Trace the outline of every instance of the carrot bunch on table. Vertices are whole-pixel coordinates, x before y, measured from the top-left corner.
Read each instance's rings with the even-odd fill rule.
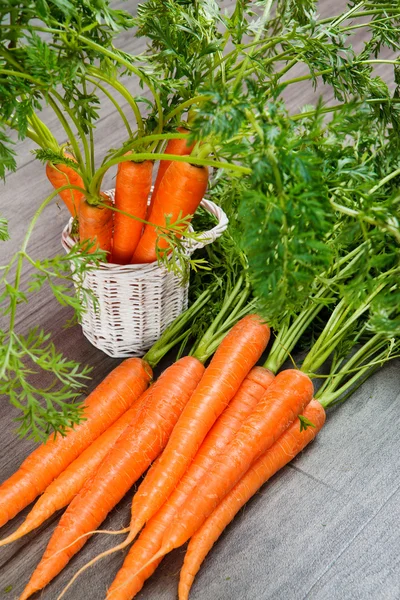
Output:
[[[179,587],[180,600],[187,598],[195,575],[209,550],[224,528],[242,506],[266,480],[293,458],[313,439],[324,423],[324,409],[313,397],[313,386],[309,377],[300,371],[291,369],[275,374],[263,367],[255,366],[268,344],[270,333],[268,325],[255,315],[247,315],[236,324],[223,339],[206,369],[203,364],[207,357],[185,356],[166,369],[150,387],[151,369],[145,360],[129,359],[120,364],[87,399],[85,421],[63,438],[57,438],[40,447],[0,489],[0,507],[3,524],[36,497],[42,494],[25,521],[16,532],[3,540],[0,545],[12,542],[38,526],[58,509],[67,506],[40,562],[20,598],[25,600],[52,580],[95,532],[107,515],[144,472],[151,466],[133,498],[131,519],[125,540],[95,558],[75,575],[107,555],[133,544],[107,594],[107,598],[128,600],[135,596],[166,553],[190,540]],[[302,430],[298,417],[301,413],[313,424]]]
[[[139,163],[131,159],[119,163],[115,183],[115,193],[114,206],[104,192],[100,193],[101,203],[94,203],[81,192],[74,190],[65,190],[60,193],[72,216],[77,217],[79,225],[79,239],[81,243],[89,242],[87,252],[92,253],[99,249],[106,251],[109,262],[122,265],[131,263],[138,264],[155,262],[157,258],[156,247],[162,250],[168,248],[168,242],[159,235],[160,230],[167,225],[167,219],[170,224],[195,213],[206,191],[208,182],[208,168],[164,159],[160,161],[153,191],[150,197],[154,162],[149,159]],[[83,188],[84,184],[82,179],[72,166],[63,164],[56,165],[48,163],[46,169],[47,176],[55,188],[70,184]],[[187,139],[170,139],[166,145],[165,154],[179,156],[190,155],[194,147],[193,143],[188,144]],[[181,134],[188,134],[189,130],[179,126],[176,131]],[[72,154],[64,153],[67,158],[74,160]]]

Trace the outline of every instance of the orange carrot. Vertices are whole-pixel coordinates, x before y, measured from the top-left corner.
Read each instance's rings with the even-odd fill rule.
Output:
[[[156,514],[147,524],[132,547],[108,592],[107,599],[120,600],[131,600],[141,589],[145,581],[155,571],[157,563],[151,563],[148,568],[137,576],[134,575],[143,565],[147,563],[160,547],[165,530],[198,482],[211,466],[215,458],[233,438],[244,420],[253,410],[265,391],[274,379],[274,375],[268,370],[261,367],[254,367],[242,383],[236,395],[218,419],[206,437],[191,465],[172,494]]]
[[[175,223],[178,219],[194,214],[206,191],[208,180],[208,167],[198,167],[185,163],[173,161],[168,167],[162,179],[150,213],[147,220],[153,225],[146,225],[142,236],[131,261],[133,263],[150,263],[156,261],[156,244],[162,249],[169,247],[167,241],[161,237],[157,242],[158,234],[154,226],[166,226],[166,216],[170,216],[170,224]]]
[[[64,567],[75,553],[84,545],[91,533],[104,520],[108,513],[121,499],[163,449],[183,409],[201,378],[204,371],[203,365],[194,357],[184,357],[167,369],[147,392],[148,396],[145,409],[137,420],[125,430],[93,476],[71,503],[62,517],[48,545],[44,555],[20,599],[24,600],[50,582]]]
[[[0,546],[10,543],[22,537],[39,526],[54,513],[68,505],[82,488],[86,481],[93,475],[100,464],[127,426],[137,419],[145,403],[146,394],[142,394],[139,400],[85,450],[50,484],[31,510],[26,519],[16,531],[6,538],[0,541]]]
[[[205,437],[217,419],[237,392],[243,380],[260,357],[268,343],[270,332],[269,327],[256,315],[248,315],[236,324],[225,337],[218,348],[198,386],[190,399],[172,433],[165,450],[159,460],[150,469],[134,497],[131,509],[132,515],[128,535],[124,542],[100,554],[78,571],[70,583],[84,570],[101,558],[125,547],[131,543],[145,523],[158,511],[177,485],[196,454]]]
[[[194,147],[195,143],[188,144],[187,139],[174,139],[168,141],[165,150],[165,154],[178,155],[182,156],[185,155],[190,155]],[[152,194],[151,201],[148,214],[150,215],[151,209],[158,191],[159,186],[164,175],[171,162],[170,160],[160,160],[157,176]],[[184,134],[188,134],[191,132],[183,127],[178,127],[177,132]]]
[[[243,506],[258,490],[263,484],[288,463],[312,441],[325,423],[325,411],[319,402],[312,400],[302,414],[316,426],[301,431],[297,419],[268,450],[254,463],[247,472],[211,514],[190,540],[181,572],[179,584],[179,600],[187,600],[194,578],[206,556],[223,531]],[[120,596],[126,600],[129,596]]]
[[[269,327],[255,315],[249,315],[237,323],[223,340],[214,355],[199,385],[184,410],[157,465],[149,471],[139,488],[132,502],[132,519],[130,524],[131,530],[129,536],[132,540],[147,521],[158,511],[175,487],[192,461],[209,430],[237,392],[243,380],[260,357],[267,346],[270,334]]]
[[[220,455],[187,499],[184,506],[164,534],[161,549],[153,558],[154,561],[183,544],[199,529],[206,519],[246,472],[254,461],[272,445],[304,409],[313,397],[313,386],[309,377],[300,371],[292,369],[280,372],[269,387],[253,412],[243,424],[236,436]]]
[[[69,184],[84,188],[84,184],[80,175],[70,166],[63,164],[55,164],[48,162],[46,165],[46,174],[49,180],[55,189]],[[72,216],[75,217],[78,213],[79,206],[84,194],[76,190],[65,190],[59,193],[59,195],[63,200]],[[69,153],[64,151],[64,156],[76,162],[76,159]]]
[[[0,527],[6,523],[44,491],[50,483],[96,439],[122,415],[139,398],[146,388],[152,375],[151,368],[146,362],[136,358],[132,358],[124,361],[109,374],[86,399],[84,413],[85,420],[71,430],[64,436],[58,435],[37,448],[22,464],[18,471],[0,486]]]
[[[93,242],[93,246],[88,249],[88,253],[92,253],[99,249],[106,251],[110,257],[112,246],[113,218],[113,209],[92,205],[86,199],[81,201],[79,208],[79,238],[81,243],[88,241]],[[112,204],[105,193],[100,193],[106,204]]]
[[[119,164],[115,187],[115,207],[134,216],[144,219],[146,218],[148,195],[149,197],[152,178],[152,171],[153,165],[152,161],[145,161],[140,163],[130,162],[124,162]],[[115,211],[114,220],[114,229],[112,259],[111,262],[118,264],[125,264],[129,263],[139,241],[143,227],[143,223],[133,218]]]

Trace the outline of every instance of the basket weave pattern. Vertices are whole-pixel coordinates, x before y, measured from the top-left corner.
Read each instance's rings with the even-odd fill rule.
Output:
[[[118,265],[107,263],[101,263],[98,269],[88,272],[85,276],[83,286],[91,291],[98,301],[97,311],[93,302],[89,300],[81,322],[83,334],[93,345],[112,357],[140,356],[156,342],[169,324],[188,307],[188,284],[183,284],[180,278],[156,263],[137,265]],[[218,222],[214,228],[201,235],[201,241],[187,243],[187,254],[212,242],[220,236],[227,227],[228,220],[224,212],[211,201],[203,200],[200,205],[217,218]],[[68,254],[75,242],[71,235],[72,218],[62,232],[62,246]],[[106,193],[113,199],[113,190]]]

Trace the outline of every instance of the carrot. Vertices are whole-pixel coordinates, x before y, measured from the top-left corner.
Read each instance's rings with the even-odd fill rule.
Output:
[[[109,374],[86,399],[84,413],[85,420],[71,430],[64,436],[58,435],[37,448],[22,464],[16,473],[0,486],[0,527],[4,524],[29,504],[46,489],[49,484],[97,438],[125,412],[140,396],[146,388],[152,375],[151,367],[145,362],[135,357],[124,361]]]
[[[166,216],[170,217],[171,224],[184,217],[194,214],[206,191],[208,180],[208,167],[198,167],[185,163],[173,161],[168,167],[162,179],[150,213],[147,220],[152,223],[145,226],[143,234],[133,255],[131,263],[150,263],[156,261],[156,243],[162,249],[168,248],[168,242],[161,237],[157,242],[158,234],[154,226],[164,227],[166,223]]]
[[[149,161],[138,163],[131,161],[119,164],[116,178],[115,191],[115,207],[134,216],[144,219],[146,218],[148,195],[149,197],[151,187],[153,163]],[[128,264],[139,241],[144,224],[140,221],[116,211],[114,217],[114,232],[113,241],[112,262],[118,264]]]
[[[257,460],[229,493],[220,503],[190,540],[181,572],[179,584],[179,600],[187,600],[194,578],[206,556],[223,531],[243,506],[258,490],[263,484],[288,463],[312,441],[325,423],[325,411],[319,402],[312,400],[302,414],[316,426],[301,431],[297,419],[269,449]]]
[[[256,315],[248,315],[236,324],[222,341],[174,429],[163,454],[148,472],[133,500],[131,510],[132,515],[128,535],[124,542],[100,554],[79,570],[70,583],[84,570],[101,558],[125,547],[131,543],[144,524],[158,511],[179,482],[198,450],[205,437],[217,419],[237,392],[243,380],[260,357],[269,342],[270,328]]]
[[[70,166],[63,164],[55,164],[48,162],[46,165],[46,174],[50,182],[55,189],[69,184],[84,188],[84,184],[80,175]],[[85,194],[76,190],[64,190],[58,194],[66,205],[70,213],[74,217],[77,215],[80,203]],[[64,151],[64,156],[76,162],[76,159],[69,153]]]
[[[86,199],[81,201],[78,214],[79,222],[79,238],[81,243],[89,241],[94,243],[87,251],[92,253],[99,249],[111,254],[112,244],[113,220],[113,209],[92,205]],[[100,194],[107,204],[112,204],[106,194],[102,192]]]
[[[220,455],[189,496],[176,519],[172,522],[164,534],[160,551],[154,555],[152,561],[157,560],[172,550],[182,545],[199,529],[206,519],[246,472],[254,461],[272,445],[297,417],[311,400],[313,395],[313,386],[309,377],[300,371],[291,369],[278,374],[249,418],[245,421],[233,440]]]
[[[32,576],[20,599],[24,600],[45,586],[61,571],[71,558],[85,543],[93,530],[104,520],[108,513],[121,499],[163,449],[184,407],[201,378],[204,371],[203,365],[194,357],[184,357],[167,369],[147,392],[148,396],[145,409],[137,420],[125,430],[104,460],[95,474],[85,485],[66,510],[52,536],[41,561]]]
[[[54,513],[68,505],[82,488],[86,481],[91,477],[124,430],[138,417],[143,407],[146,394],[142,394],[139,400],[85,450],[50,484],[36,503],[24,522],[13,534],[0,541],[1,547],[22,537],[39,526]]]
[[[201,381],[182,414],[157,465],[148,472],[133,500],[130,538],[133,539],[142,527],[161,507],[183,475],[210,429],[237,392],[243,380],[260,357],[267,345],[270,334],[269,327],[254,315],[249,315],[237,323],[223,340],[214,355]]]
[[[132,547],[108,592],[107,599],[120,600],[130,600],[139,592],[145,581],[154,571],[158,564],[153,563],[136,577],[135,574],[143,565],[147,563],[160,547],[164,531],[173,519],[191,491],[204,474],[210,467],[216,457],[232,439],[244,420],[253,410],[274,377],[270,371],[261,367],[254,367],[242,383],[234,398],[221,415],[207,435],[194,460],[174,491],[165,503],[142,531],[138,539]]]
[[[195,143],[188,144],[187,139],[174,139],[168,141],[165,150],[165,154],[178,155],[182,156],[185,155],[190,155],[195,145]],[[172,161],[168,160],[160,160],[156,181],[155,182],[148,213],[150,216],[151,209],[158,191],[159,186],[166,171]],[[183,127],[178,127],[177,132],[184,134],[190,134],[189,130]]]

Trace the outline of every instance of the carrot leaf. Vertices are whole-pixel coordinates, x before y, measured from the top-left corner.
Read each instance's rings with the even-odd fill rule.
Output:
[[[308,418],[303,415],[299,415],[298,418],[300,422],[300,432],[307,430],[310,427],[315,428],[315,424],[312,423]]]

